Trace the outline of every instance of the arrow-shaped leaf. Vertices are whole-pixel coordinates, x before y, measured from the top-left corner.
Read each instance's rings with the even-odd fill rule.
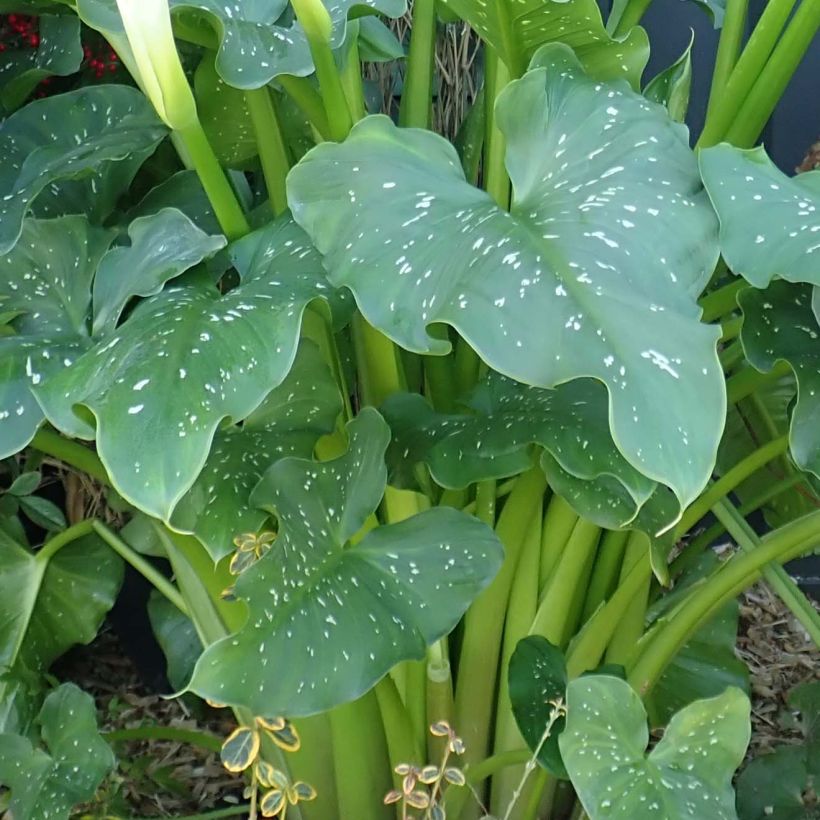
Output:
[[[630,91],[624,83],[605,85],[588,78],[568,48],[556,44],[542,48],[526,77],[507,86],[497,103],[498,122],[507,139],[507,165],[515,191],[510,214],[499,209],[488,195],[466,183],[455,150],[440,137],[425,131],[397,128],[384,116],[359,121],[345,143],[318,145],[290,173],[287,186],[294,215],[323,254],[332,283],[350,288],[367,320],[403,347],[424,354],[445,354],[450,345],[427,332],[428,325],[443,322],[455,327],[493,369],[526,383],[548,388],[584,375],[601,380],[609,388],[609,421],[616,446],[639,472],[672,488],[683,507],[696,497],[711,473],[725,414],[725,386],[714,348],[718,330],[701,325],[695,299],[710,276],[717,256],[716,221],[701,184],[685,128],[669,119],[666,111]]]
[[[277,514],[280,534],[269,552],[238,578],[236,593],[248,601],[250,619],[238,633],[209,647],[197,663],[190,688],[198,694],[225,703],[245,705],[256,714],[309,715],[361,696],[399,661],[424,657],[425,647],[449,632],[478,593],[488,584],[500,566],[503,550],[492,530],[477,520],[453,509],[435,508],[394,525],[377,527],[352,546],[349,542],[381,500],[387,474],[383,459],[390,429],[375,410],[365,408],[349,426],[350,446],[347,453],[335,461],[320,463],[297,459],[280,460],[265,474],[252,499]]]

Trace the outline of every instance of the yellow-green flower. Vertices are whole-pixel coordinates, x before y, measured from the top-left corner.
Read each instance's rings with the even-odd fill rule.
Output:
[[[190,126],[197,118],[195,101],[180,61],[173,35],[168,0],[116,0],[119,9],[137,73],[135,78],[161,118],[173,129],[179,130]]]

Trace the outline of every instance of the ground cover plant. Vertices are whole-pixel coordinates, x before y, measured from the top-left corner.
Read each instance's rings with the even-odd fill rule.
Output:
[[[820,617],[781,565],[820,545],[820,215],[820,172],[785,176],[755,144],[820,24],[819,0],[771,0],[747,40],[745,0],[711,10],[722,27],[705,128],[693,147],[684,124],[691,78],[689,51],[654,79],[643,77],[650,46],[640,22],[647,0],[618,2],[604,23],[594,1],[415,0],[406,52],[387,24],[407,12],[402,0],[355,3],[155,0],[5,0],[0,77],[0,444],[5,490],[0,503],[0,782],[12,820],[59,818],[90,804],[115,762],[88,695],[48,671],[71,646],[91,641],[118,595],[126,563],[154,585],[148,613],[178,695],[232,710],[236,727],[221,745],[222,763],[244,784],[246,803],[230,812],[311,820],[399,818],[773,817],[748,776],[737,797],[731,782],[749,741],[748,675],[734,652],[738,594],[762,578],[819,644]],[[482,87],[453,144],[431,130],[436,26],[458,19],[482,40]],[[770,778],[796,761],[782,811],[807,811],[816,767],[811,688],[794,695],[807,743],[760,765]],[[363,63],[397,60],[395,107],[370,115]],[[56,475],[100,487],[109,515],[91,515],[48,494]],[[728,536],[737,549],[722,560],[708,547]]]

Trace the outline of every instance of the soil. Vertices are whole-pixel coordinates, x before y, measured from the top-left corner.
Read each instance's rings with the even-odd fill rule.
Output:
[[[115,746],[121,764],[100,793],[97,804],[77,814],[76,818],[125,818],[178,817],[241,804],[242,781],[222,768],[217,755],[178,741],[118,741]],[[759,585],[746,593],[742,601],[737,653],[749,666],[752,681],[753,729],[749,757],[770,751],[777,745],[798,740],[792,722],[783,719],[787,712],[786,698],[790,690],[804,681],[820,679],[820,652],[784,606],[765,586]],[[73,681],[95,697],[104,732],[150,725],[168,726],[205,731],[224,738],[232,729],[229,714],[186,699],[166,699],[150,689],[125,651],[113,629],[107,626],[90,646],[77,649],[60,665],[59,679]]]

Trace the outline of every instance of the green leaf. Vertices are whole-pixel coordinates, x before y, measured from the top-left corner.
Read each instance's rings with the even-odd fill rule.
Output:
[[[649,43],[645,30],[636,26],[621,40],[613,39],[608,35],[601,18],[601,12],[595,0],[570,0],[543,2],[539,0],[498,0],[494,2],[479,0],[445,0],[444,4],[466,22],[496,51],[515,77],[519,76],[539,47],[547,43],[560,42],[572,48],[587,71],[597,79],[606,80],[625,77],[636,90],[649,55]]]
[[[16,820],[67,820],[72,808],[91,799],[105,776],[114,767],[115,761],[112,751],[99,735],[93,699],[73,684],[63,684],[46,697],[39,718],[44,748],[36,747],[27,739],[18,735],[0,735],[0,782],[11,790],[10,811]]]
[[[13,482],[6,492],[11,495],[20,496],[24,496],[29,495],[35,491],[41,483],[42,479],[41,473],[37,471],[31,471],[20,474]]]
[[[221,233],[221,228],[206,193],[196,172],[192,170],[182,170],[172,175],[150,190],[139,203],[126,214],[126,218],[129,223],[139,217],[151,216],[166,208],[173,208],[182,212],[201,230],[210,235],[217,235]]]
[[[38,17],[39,44],[34,48],[27,45],[13,49],[5,48],[0,65],[0,102],[7,111],[12,111],[21,105],[43,79],[52,76],[68,76],[79,69],[83,59],[83,52],[80,36],[80,21],[76,16],[67,14],[43,14]]]
[[[391,29],[376,16],[368,16],[359,19],[359,30],[358,43],[359,55],[362,62],[386,62],[401,59],[406,55],[401,43]]]
[[[256,136],[243,92],[225,83],[216,71],[213,54],[206,52],[194,75],[194,84],[199,118],[210,144],[222,165],[233,168],[251,167],[258,152]]]
[[[65,517],[61,509],[46,498],[30,495],[19,499],[20,508],[30,520],[48,532],[63,530],[67,526]]]
[[[216,70],[225,82],[237,89],[260,88],[281,74],[304,76],[311,74],[314,68],[306,36],[301,28],[286,11],[287,3],[283,0],[261,3],[256,0],[234,0],[229,4],[216,0],[169,0],[178,34],[198,42],[205,38],[216,50]],[[330,45],[335,50],[345,41],[348,17],[379,13],[394,18],[402,16],[406,9],[405,0],[340,0],[327,5],[332,25]],[[115,0],[77,0],[78,13],[85,23],[110,38],[122,37],[123,29]]]
[[[558,717],[554,722],[548,738],[542,743],[542,739],[554,709],[552,702],[565,697],[568,680],[564,656],[560,649],[541,636],[530,636],[519,641],[509,663],[509,692],[513,711],[519,730],[530,749],[534,752],[541,746],[537,759],[539,764],[554,776],[564,779],[568,776],[559,750],[558,739],[565,727],[565,717]]]
[[[375,528],[354,544],[348,544],[380,502],[385,486],[386,470],[383,459],[389,439],[389,428],[376,411],[366,407],[348,427],[350,442],[348,453],[330,463],[286,458],[273,465],[256,489],[251,500],[278,515],[279,535],[270,551],[237,579],[236,592],[248,602],[250,614],[246,625],[236,634],[209,647],[198,662],[190,688],[202,696],[219,702],[245,705],[257,714],[309,715],[358,698],[401,660],[424,658],[425,647],[450,632],[475,596],[488,584],[500,566],[503,549],[488,526],[456,510],[438,507],[396,524]]]
[[[691,52],[694,41],[694,31],[692,31],[688,46],[677,60],[651,80],[644,89],[643,94],[647,99],[665,106],[669,112],[671,118],[679,122],[684,122],[689,104],[692,75]]]
[[[473,415],[436,414],[422,397],[415,394],[397,394],[388,399],[382,410],[394,433],[388,454],[392,482],[413,487],[413,467],[419,462],[426,462],[435,481],[446,488],[462,488],[480,480],[506,478],[531,467],[531,444],[536,443],[545,449],[542,465],[549,476],[569,492],[570,500],[580,513],[603,526],[619,527],[631,522],[657,486],[634,469],[616,449],[608,432],[606,388],[599,382],[583,378],[548,390],[523,385],[493,373],[467,401]]]
[[[810,680],[796,686],[789,694],[787,699],[790,709],[799,713],[800,717],[800,728],[804,736],[810,772],[815,778],[820,778],[820,681]]]
[[[447,353],[450,344],[428,332],[428,325],[441,322],[455,327],[492,368],[519,381],[547,388],[583,376],[597,378],[609,387],[609,418],[615,444],[634,468],[672,488],[683,508],[697,495],[711,473],[725,415],[725,386],[714,348],[718,329],[701,325],[695,300],[710,276],[717,256],[715,217],[701,186],[685,127],[670,121],[665,110],[632,93],[623,83],[605,86],[586,77],[568,47],[555,45],[542,48],[530,73],[505,88],[497,103],[498,123],[507,140],[507,165],[515,191],[510,214],[499,209],[487,194],[466,184],[456,152],[441,138],[424,130],[398,129],[386,116],[364,118],[342,144],[323,143],[306,155],[287,177],[292,212],[324,256],[331,282],[351,289],[366,320],[407,350],[432,355]]]
[[[93,287],[94,316],[92,330],[96,337],[113,331],[129,299],[135,296],[150,296],[159,293],[165,283],[212,256],[228,244],[223,236],[210,236],[200,229],[181,210],[165,208],[152,215],[135,219],[127,229],[131,245],[112,247],[103,257],[99,264]]]
[[[179,691],[188,683],[195,664],[202,651],[202,644],[192,621],[156,590],[152,590],[147,605],[147,610],[152,629],[167,661],[167,679],[174,691]]]
[[[34,554],[0,531],[0,668],[25,669],[41,675],[61,655],[74,645],[89,643],[95,636],[103,618],[113,604],[121,583],[123,572],[122,560],[95,536],[87,536],[64,546],[50,559]]]
[[[811,308],[812,290],[807,284],[789,284],[783,281],[773,281],[765,291],[748,289],[739,295],[739,301],[744,317],[741,339],[747,359],[758,371],[770,371],[779,360],[786,360],[793,370],[797,381],[797,399],[792,411],[789,436],[791,453],[797,465],[820,478],[820,438],[817,421],[820,410],[820,329]]]
[[[239,727],[226,739],[221,748],[220,757],[224,767],[230,772],[241,772],[248,768],[258,755],[260,744],[260,737],[257,729],[246,727]]]
[[[19,239],[25,214],[37,198],[39,214],[51,216],[79,211],[73,209],[80,204],[90,205],[92,219],[101,219],[109,213],[123,189],[128,185],[141,164],[165,136],[166,130],[143,95],[132,87],[105,84],[85,87],[68,93],[34,101],[6,119],[0,132],[0,231],[0,254],[7,254]]]
[[[106,337],[66,371],[46,381],[37,395],[51,423],[71,436],[96,439],[98,452],[118,492],[133,505],[155,517],[168,520],[175,505],[193,484],[204,465],[217,428],[226,419],[237,422],[247,417],[287,374],[295,356],[304,306],[329,292],[319,258],[302,231],[286,216],[234,243],[229,252],[241,278],[240,285],[223,295],[216,288],[197,283],[176,284],[140,304],[110,338]],[[74,405],[81,405],[83,413],[71,412]]]
[[[67,367],[90,345],[88,318],[91,301],[91,284],[95,269],[114,236],[110,232],[91,226],[84,217],[71,216],[50,220],[27,219],[24,223],[21,238],[10,253],[0,259],[6,275],[0,276],[0,298],[5,306],[21,314],[11,322],[15,335],[0,337],[0,457],[5,457],[20,450],[29,443],[43,419],[43,413],[31,390],[50,375]]]
[[[734,794],[731,783],[733,773],[743,759],[750,734],[750,705],[746,694],[732,687],[719,697],[693,702],[672,718],[661,740],[647,756],[646,749],[649,739],[645,711],[637,694],[625,681],[609,676],[587,676],[571,681],[568,687],[566,727],[559,740],[562,757],[583,806],[591,820],[615,816],[680,818],[689,817],[729,820],[736,819]]]
[[[811,783],[807,767],[806,750],[801,746],[782,746],[773,752],[756,757],[746,766],[737,779],[737,807],[740,820],[816,820],[818,815],[814,807],[804,801],[804,792],[808,792]]]
[[[758,288],[764,288],[775,278],[820,285],[820,170],[789,178],[773,164],[762,147],[745,150],[722,144],[703,150],[700,154],[701,174],[720,221],[720,245],[722,254],[729,268]]]
[[[275,461],[286,456],[309,458],[319,437],[332,431],[341,408],[341,399],[338,388],[317,347],[303,340],[289,374],[245,421],[241,428],[234,427],[217,433],[205,466],[191,489],[175,508],[172,521],[175,530],[194,533],[216,562],[234,549],[232,539],[240,533],[257,531],[268,517],[268,513],[250,505],[250,494],[266,469]]]

